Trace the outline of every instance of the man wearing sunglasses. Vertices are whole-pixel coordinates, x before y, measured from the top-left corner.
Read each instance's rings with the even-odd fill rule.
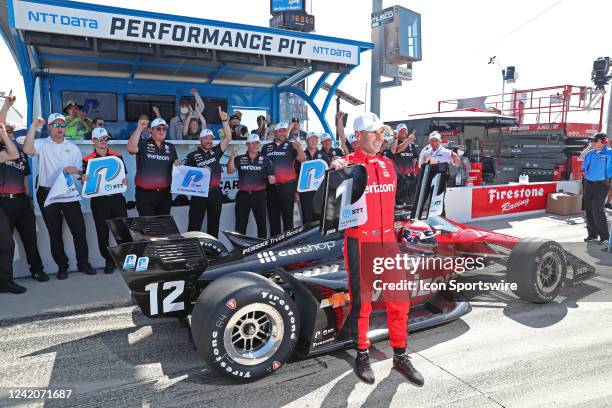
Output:
[[[218,238],[219,228],[219,224],[222,208],[223,194],[221,190],[221,168],[220,161],[225,151],[229,145],[232,139],[231,131],[229,125],[228,114],[218,107],[219,116],[223,125],[224,133],[224,137],[218,144],[213,146],[214,134],[210,129],[202,129],[199,136],[200,144],[196,150],[188,154],[182,163],[187,166],[198,167],[207,167],[211,170],[209,185],[209,192],[207,197],[192,196],[190,200],[189,213],[189,220],[188,231],[200,231],[205,214],[208,213],[207,218],[207,233]]]
[[[91,198],[91,209],[96,229],[98,242],[98,247],[101,255],[105,260],[105,264],[104,273],[109,274],[114,272],[114,263],[107,248],[109,247],[109,229],[106,223],[107,220],[124,217],[127,217],[126,199],[121,192],[109,195],[101,196]],[[123,163],[123,159],[121,154],[108,148],[108,142],[110,138],[105,128],[94,128],[92,132],[92,139],[94,146],[94,151],[83,158],[83,169],[86,174],[90,160],[101,157],[113,156],[119,158]],[[85,174],[81,177],[84,183],[88,180],[88,176]],[[127,185],[127,179],[123,178],[122,183]]]
[[[65,138],[66,120],[62,114],[52,113],[48,118],[48,129],[49,137],[34,139],[36,129],[45,123],[44,119],[40,118],[35,119],[28,131],[22,150],[29,155],[38,155],[39,165],[37,200],[49,233],[52,257],[58,266],[58,279],[66,279],[70,259],[65,254],[62,235],[63,221],[64,217],[72,235],[76,254],[78,271],[91,275],[97,274],[95,270],[89,265],[85,225],[79,201],[75,197],[74,201],[53,203],[45,207],[44,203],[55,181],[65,173],[78,178],[82,172],[82,159],[80,150],[75,144]]]
[[[136,206],[140,216],[170,215],[172,200],[171,190],[172,174],[172,165],[180,165],[174,145],[165,141],[168,129],[167,124],[163,118],[157,118],[151,122],[151,139],[141,140],[140,135],[148,126],[148,120],[139,120],[137,127],[128,140],[126,148],[129,153],[136,155],[135,196]]]
[[[18,144],[15,143],[20,156],[18,159],[0,164],[0,208],[8,218],[11,238],[14,230],[17,229],[25,250],[25,254],[33,278],[41,282],[48,281],[49,277],[43,270],[43,266],[37,245],[36,222],[27,178],[30,174],[30,168],[28,158]],[[15,142],[14,136],[16,125],[6,121],[7,114],[16,99],[11,90],[0,111],[0,123],[6,123],[6,134],[11,141]],[[0,146],[5,145],[1,141]],[[0,151],[6,148],[0,147]]]

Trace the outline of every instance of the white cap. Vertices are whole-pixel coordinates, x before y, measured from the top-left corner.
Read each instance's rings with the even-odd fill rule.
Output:
[[[163,125],[167,127],[167,124],[163,118],[155,118],[151,123],[150,127],[153,128],[160,125]]]
[[[332,140],[332,136],[328,133],[323,133],[321,136],[321,141],[330,140]]]
[[[394,139],[393,136],[385,136],[384,139],[386,141],[390,144],[392,144]]]
[[[260,142],[260,139],[258,135],[253,133],[252,133],[247,136],[246,143],[249,143]]]
[[[306,137],[306,140],[310,139],[309,138],[314,136],[315,137],[318,139],[319,139],[319,134],[315,132],[309,132]]]
[[[435,138],[441,141],[442,139],[441,135],[436,131],[434,131],[430,133],[429,138],[430,141]]]
[[[356,118],[353,123],[353,127],[355,132],[364,131],[372,132],[377,130],[381,128],[384,124],[375,113],[366,113]]]
[[[351,144],[356,141],[358,140],[355,134],[354,133],[350,133],[347,135],[347,139],[350,145]]]
[[[201,130],[200,135],[199,137],[201,138],[209,136],[214,138],[214,134],[210,129],[206,128],[205,128]]]
[[[401,123],[399,123],[396,127],[396,131],[398,132],[404,129],[408,129],[406,125],[407,124]]]
[[[47,124],[51,124],[55,121],[57,120],[61,120],[65,122],[66,121],[65,116],[59,113],[53,113],[48,116]]]
[[[108,137],[108,134],[105,128],[94,128],[91,135],[92,139],[99,139],[103,137]]]
[[[276,124],[275,128],[273,129],[276,131],[282,129],[288,129],[289,127],[288,123],[281,123],[283,122]]]

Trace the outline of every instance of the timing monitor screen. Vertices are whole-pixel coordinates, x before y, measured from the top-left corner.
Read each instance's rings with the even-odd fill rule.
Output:
[[[82,106],[82,110],[88,118],[93,119],[97,117],[101,117],[106,121],[117,121],[117,95],[113,93],[91,92],[77,91],[62,91],[62,107],[66,106],[67,102],[71,100]],[[63,109],[57,109],[57,111],[61,111]]]
[[[227,109],[228,103],[227,99],[207,97],[202,97],[205,107],[203,114],[207,124],[222,124],[218,112],[218,107],[220,106],[222,110],[229,113]],[[196,105],[196,101],[194,96],[186,96],[182,98],[190,102],[191,107],[195,109]]]
[[[152,107],[156,105],[159,109],[161,117],[168,121],[176,115],[175,110],[175,96],[171,95],[132,94],[126,94],[125,98],[126,120],[128,122],[137,122],[139,117],[144,114],[148,115],[151,120],[155,118]]]

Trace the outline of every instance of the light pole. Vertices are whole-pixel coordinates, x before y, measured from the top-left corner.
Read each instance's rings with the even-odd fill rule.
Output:
[[[494,57],[490,57],[490,61],[488,63],[489,65],[494,64],[494,63],[498,65],[501,70],[502,76],[502,93],[501,110],[502,116],[504,113],[504,109],[505,105],[504,103],[505,89],[506,75],[506,71],[502,66],[496,59],[496,56],[492,56]]]

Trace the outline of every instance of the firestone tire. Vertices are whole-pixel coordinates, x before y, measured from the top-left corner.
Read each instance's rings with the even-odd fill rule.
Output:
[[[565,281],[567,274],[567,264],[562,247],[557,242],[531,239],[525,239],[517,244],[513,249],[507,262],[507,279],[517,284],[515,294],[524,300],[534,303],[548,303],[554,300],[559,293]]]
[[[293,301],[278,285],[259,275],[248,272],[238,272],[218,279],[209,285],[200,295],[193,310],[191,322],[192,335],[197,351],[214,370],[227,377],[244,382],[256,380],[274,373],[291,357],[297,343],[299,331],[299,313]]]

